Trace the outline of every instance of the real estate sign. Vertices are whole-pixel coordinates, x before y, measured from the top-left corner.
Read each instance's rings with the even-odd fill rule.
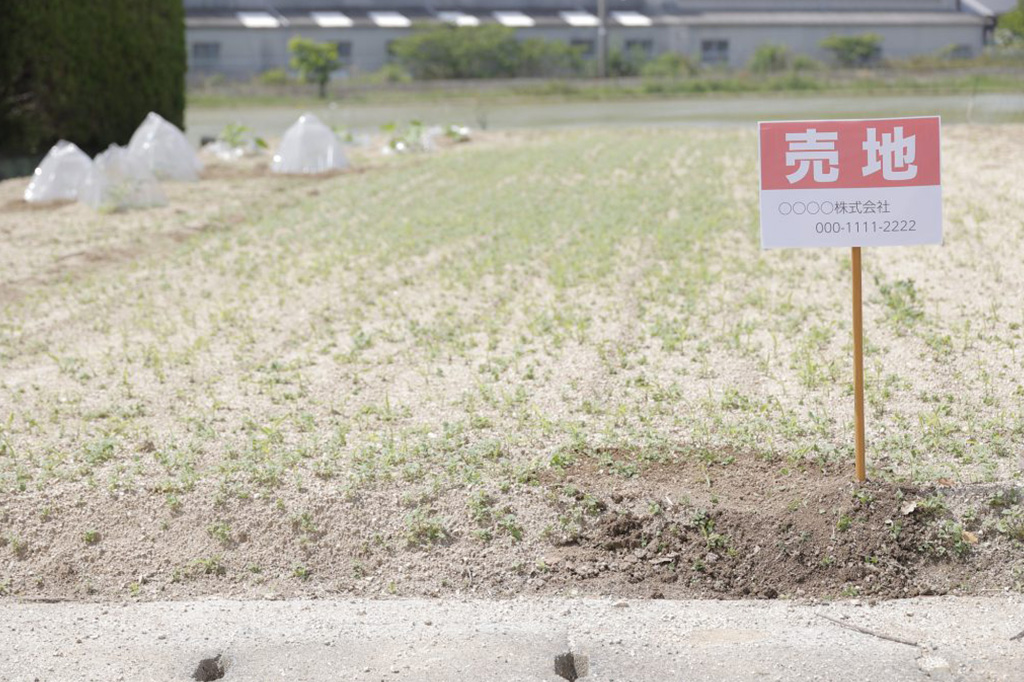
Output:
[[[761,238],[763,248],[888,246],[942,243],[940,167],[940,119],[936,117],[860,120],[785,121],[760,123]]]

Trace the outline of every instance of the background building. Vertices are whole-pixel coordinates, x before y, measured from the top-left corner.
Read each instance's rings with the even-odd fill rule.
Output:
[[[899,58],[948,50],[959,56],[976,56],[991,39],[995,15],[986,2],[1006,3],[998,0],[607,0],[609,48],[654,56],[667,51],[683,53],[706,65],[743,66],[761,43],[784,43],[795,53],[826,59],[819,42],[830,35],[874,33],[882,36],[881,58]],[[565,41],[579,45],[587,57],[595,53],[598,27],[597,0],[184,0],[191,78],[217,74],[241,78],[288,65],[287,40],[296,35],[337,44],[339,55],[350,71],[374,71],[389,60],[389,44],[420,24],[443,23],[467,26],[496,23],[515,28],[521,36]]]

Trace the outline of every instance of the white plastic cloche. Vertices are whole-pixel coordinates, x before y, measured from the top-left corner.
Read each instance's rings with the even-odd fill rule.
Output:
[[[109,212],[132,208],[142,208],[165,205],[167,200],[154,175],[141,160],[133,156],[126,148],[113,145],[96,157],[78,192],[78,197],[80,201],[98,210]]]
[[[290,174],[314,174],[347,168],[348,164],[341,142],[332,130],[311,113],[305,113],[286,131],[274,156],[271,165],[271,172]]]
[[[160,180],[194,181],[198,180],[203,167],[195,151],[181,130],[155,112],[150,112],[133,134],[128,146],[129,153],[141,162]]]
[[[65,200],[76,200],[79,187],[92,166],[92,160],[76,145],[62,139],[52,147],[35,170],[32,179],[24,193],[25,202],[37,203]]]

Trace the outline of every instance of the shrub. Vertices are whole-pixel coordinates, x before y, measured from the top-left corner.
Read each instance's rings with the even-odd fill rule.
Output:
[[[378,70],[364,74],[359,77],[359,81],[374,84],[395,84],[408,83],[412,81],[412,77],[399,63],[386,63]]]
[[[1018,0],[1018,4],[1015,9],[1005,13],[999,17],[997,26],[1000,31],[1012,36],[1015,41],[1024,41],[1024,0]]]
[[[320,43],[297,35],[289,41],[288,45],[291,56],[291,66],[299,72],[300,77],[305,83],[317,83],[319,98],[326,98],[326,86],[330,78],[330,74],[341,66],[337,53],[337,46],[330,43]]]
[[[689,58],[679,53],[667,52],[646,63],[641,68],[641,75],[650,78],[679,78],[691,76],[697,74],[697,68]]]
[[[521,76],[560,76],[577,74],[582,71],[583,62],[580,49],[570,47],[566,42],[535,39],[517,41],[515,29],[496,25],[474,27],[441,26],[421,29],[406,37],[398,39],[392,44],[392,53],[398,64],[416,79],[510,78]]]
[[[213,89],[224,86],[228,83],[228,79],[224,74],[218,73],[214,73],[204,78],[202,82],[204,88]]]
[[[269,86],[275,86],[286,85],[291,80],[286,70],[282,69],[272,69],[263,72],[257,76],[259,83]]]
[[[419,30],[408,36],[395,40],[392,46],[392,53],[397,61],[415,79],[498,78],[515,76],[521,48],[516,38],[514,29],[496,25],[486,25],[475,27],[463,27],[443,26]]]
[[[639,75],[642,69],[649,60],[647,55],[643,49],[639,47],[634,47],[627,51],[617,48],[613,48],[609,51],[607,65],[608,75],[615,77],[626,77]]]
[[[951,44],[942,48],[935,53],[936,58],[943,61],[962,61],[971,59],[973,55],[969,46],[958,44]]]
[[[812,77],[804,76],[794,71],[786,74],[775,76],[768,81],[767,86],[768,90],[783,91],[790,91],[813,90],[821,89],[822,85],[820,82]]]
[[[881,50],[882,37],[876,34],[863,34],[852,36],[833,35],[826,38],[819,43],[822,48],[832,53],[840,66],[849,67],[863,66],[877,59]]]
[[[824,65],[820,62],[807,55],[796,55],[792,57],[790,65],[793,71],[799,72],[806,71],[818,71],[823,69]]]
[[[541,39],[528,39],[520,43],[519,56],[515,76],[544,77],[578,75],[583,68],[582,48],[575,48],[564,42],[558,41],[548,41]]]
[[[639,74],[642,64],[642,60],[638,61],[631,58],[633,56],[618,48],[613,48],[609,50],[607,58],[607,72],[609,76],[616,77],[624,77],[635,76]]]
[[[22,1],[0,2],[0,153],[38,154],[63,137],[92,154],[114,143],[125,144],[148,112],[154,111],[179,127],[183,126],[186,59],[182,0],[51,0],[36,2]]]
[[[785,45],[769,44],[760,45],[748,63],[748,67],[751,72],[759,74],[772,73],[784,71],[789,67],[791,60],[789,49]]]

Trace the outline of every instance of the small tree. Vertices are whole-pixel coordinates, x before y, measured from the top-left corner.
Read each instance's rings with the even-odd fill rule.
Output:
[[[880,52],[882,37],[876,34],[864,34],[852,36],[833,35],[826,38],[819,43],[822,48],[833,53],[839,65],[845,67],[854,67],[866,65],[875,59]]]
[[[1024,41],[1024,0],[1018,0],[1018,4],[1016,8],[1004,14],[999,17],[997,27],[1001,30],[1012,36],[1014,41]]]
[[[326,87],[331,73],[340,67],[341,63],[337,55],[337,47],[329,43],[321,43],[297,36],[289,41],[288,45],[291,56],[291,66],[298,71],[302,80],[308,83],[312,82],[317,84],[320,98],[326,98]]]

